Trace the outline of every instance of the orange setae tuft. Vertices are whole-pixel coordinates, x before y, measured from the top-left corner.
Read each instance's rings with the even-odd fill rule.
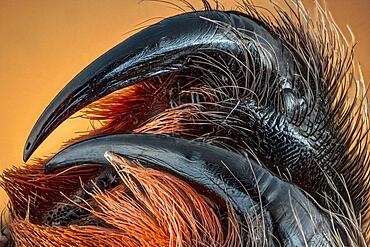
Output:
[[[24,219],[13,211],[11,223],[12,234],[16,242],[22,246],[30,246],[38,242],[38,246],[53,246],[57,245],[74,246],[165,246],[238,246],[240,242],[240,228],[237,217],[230,207],[227,215],[219,216],[218,207],[210,199],[199,193],[187,183],[172,175],[159,171],[142,167],[139,163],[128,161],[118,156],[110,154],[110,161],[120,177],[121,183],[108,191],[104,191],[96,187],[90,193],[91,199],[85,201],[79,205],[90,213],[90,217],[96,219],[103,224],[56,226],[49,226],[42,223],[33,221],[32,217]],[[16,178],[7,172],[7,180],[3,182],[7,188],[14,179],[28,181],[34,187],[38,186],[39,179],[32,181],[25,176]],[[62,186],[60,188],[61,192],[65,193]],[[53,175],[57,178],[64,175]],[[225,221],[228,226],[225,230]],[[18,193],[20,197],[24,193]]]

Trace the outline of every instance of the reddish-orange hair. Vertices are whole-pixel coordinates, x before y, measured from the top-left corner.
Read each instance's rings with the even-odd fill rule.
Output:
[[[91,194],[91,198],[78,206],[86,209],[91,214],[79,222],[89,222],[89,218],[98,219],[105,226],[86,226],[82,225],[58,226],[48,226],[40,222],[40,218],[48,209],[41,206],[43,200],[49,200],[48,206],[53,204],[49,202],[62,196],[56,188],[61,185],[61,181],[69,181],[73,184],[87,179],[81,175],[98,167],[86,167],[76,170],[67,171],[58,175],[46,175],[40,172],[41,165],[26,169],[14,169],[3,175],[5,190],[13,190],[13,196],[12,200],[15,212],[10,221],[11,230],[15,242],[21,246],[33,246],[36,242],[38,246],[133,246],[239,246],[241,242],[240,235],[240,228],[237,217],[230,207],[227,219],[221,219],[217,211],[217,206],[210,199],[199,193],[187,183],[169,174],[159,171],[142,167],[139,163],[128,161],[118,156],[111,155],[111,162],[119,174],[122,183],[109,191],[102,191],[96,187]],[[28,204],[28,209],[19,206]],[[227,220],[227,229],[222,228]],[[33,203],[23,204],[31,199]],[[81,178],[75,176],[80,172]],[[67,197],[64,202],[68,203]]]

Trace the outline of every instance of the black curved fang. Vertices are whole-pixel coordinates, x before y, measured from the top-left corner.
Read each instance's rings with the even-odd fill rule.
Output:
[[[57,169],[88,163],[109,164],[104,156],[107,150],[127,158],[140,160],[144,166],[169,172],[186,180],[204,187],[226,200],[231,202],[242,216],[250,215],[254,203],[250,197],[261,195],[263,209],[269,214],[274,225],[274,231],[283,246],[330,246],[327,239],[330,222],[316,207],[297,187],[274,176],[255,161],[230,151],[208,144],[173,137],[141,134],[132,134],[128,135],[113,135],[95,138],[74,144],[60,152],[49,161],[45,167],[46,172],[51,172]]]
[[[206,49],[215,53],[228,52],[235,56],[244,58],[244,52],[239,43],[240,37],[228,27],[239,30],[242,34],[243,42],[248,43],[248,40],[256,41],[277,57],[276,62],[278,70],[276,74],[287,74],[286,66],[293,60],[280,39],[274,36],[259,23],[238,12],[204,11],[184,14],[168,18],[149,27],[124,41],[100,57],[88,66],[69,82],[66,86],[53,100],[44,111],[33,128],[27,140],[24,150],[23,158],[25,162],[49,134],[71,115],[96,100],[114,91],[142,81],[152,77],[185,69],[189,56],[198,54]]]

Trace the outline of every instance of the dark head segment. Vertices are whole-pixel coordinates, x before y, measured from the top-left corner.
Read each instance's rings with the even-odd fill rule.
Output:
[[[222,54],[226,51],[231,57],[244,59],[248,40],[256,41],[264,47],[270,49],[272,54],[279,58],[277,68],[283,68],[292,61],[281,40],[273,35],[259,23],[240,13],[234,12],[210,11],[202,11],[183,14],[166,19],[139,32],[116,46],[94,61],[69,82],[47,107],[37,121],[30,134],[25,145],[23,157],[25,162],[54,129],[74,113],[91,103],[115,91],[143,81],[150,78],[170,73],[180,73],[188,68],[191,63],[191,56],[195,56],[209,50],[214,54]],[[283,74],[287,71],[282,69],[275,74]]]

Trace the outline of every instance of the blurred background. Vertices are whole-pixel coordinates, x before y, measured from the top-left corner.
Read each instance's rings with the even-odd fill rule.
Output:
[[[38,0],[28,1],[0,0],[0,136],[0,172],[4,169],[13,165],[22,165],[22,158],[23,146],[30,130],[43,110],[64,85],[87,65],[100,55],[135,32],[137,28],[159,21],[163,17],[179,13],[168,4],[151,1],[125,0],[70,0],[58,1]],[[357,40],[356,51],[357,59],[361,62],[364,74],[366,80],[370,78],[370,46],[370,19],[368,15],[370,11],[370,0],[328,0],[318,2],[330,9],[335,20],[346,36],[351,37],[346,27],[349,25]],[[33,157],[46,155],[57,151],[63,141],[73,136],[74,132],[89,129],[89,122],[79,119],[74,119],[66,122],[53,134],[47,140],[38,150]],[[237,0],[219,0],[228,8],[235,7]],[[6,197],[1,189],[0,194],[0,208],[6,204]],[[268,1],[253,1],[262,6]],[[307,1],[309,10],[313,10],[311,1]],[[200,7],[200,0],[190,1]],[[174,4],[181,1],[168,0]]]

